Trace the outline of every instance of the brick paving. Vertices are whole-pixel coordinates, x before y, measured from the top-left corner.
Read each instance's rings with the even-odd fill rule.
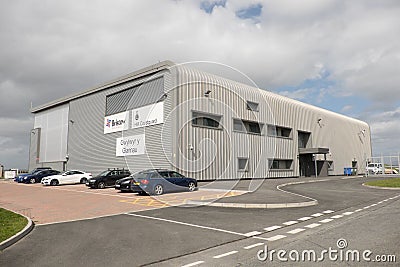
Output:
[[[102,189],[91,189],[82,184],[74,185],[67,185],[52,187],[44,186],[40,184],[19,184],[12,181],[0,181],[0,207],[21,213],[29,217],[37,224],[43,224],[59,222],[92,218],[117,214],[166,207],[172,205],[184,204],[188,200],[197,200],[208,199],[218,197],[229,197],[244,193],[241,192],[205,191],[201,190],[194,192],[187,192],[166,194],[156,198],[149,196],[141,196],[131,193],[121,193],[113,188]]]

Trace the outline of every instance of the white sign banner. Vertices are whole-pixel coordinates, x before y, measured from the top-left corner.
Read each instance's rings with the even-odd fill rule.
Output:
[[[132,128],[139,128],[154,125],[160,124],[164,123],[163,116],[164,112],[163,102],[160,102],[155,104],[149,105],[139,108],[132,110]]]
[[[129,128],[128,123],[128,116],[129,112],[125,111],[126,112],[123,112],[108,116],[104,118],[104,134],[122,131],[127,129]]]
[[[123,137],[119,138],[117,138],[116,143],[116,157],[123,156],[138,155],[145,154],[145,136],[146,135],[142,134],[140,135]]]

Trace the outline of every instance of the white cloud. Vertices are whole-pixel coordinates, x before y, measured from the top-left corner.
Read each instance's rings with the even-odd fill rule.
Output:
[[[300,89],[293,91],[289,91],[287,90],[278,92],[280,95],[288,97],[293,99],[302,100],[306,98],[307,98],[307,96],[315,91],[314,89],[310,88],[302,88],[304,89]]]
[[[30,101],[37,105],[76,92],[165,59],[181,62],[197,60],[209,60],[231,65],[253,78],[261,88],[273,89],[283,86],[297,86],[307,79],[313,79],[328,75],[335,85],[319,92],[319,102],[327,94],[338,96],[358,96],[367,98],[373,106],[390,108],[400,101],[399,87],[400,79],[400,1],[383,1],[367,0],[341,1],[332,0],[324,1],[315,0],[293,1],[249,1],[227,0],[225,7],[216,6],[210,15],[200,8],[200,1],[133,1],[125,0],[86,2],[45,0],[38,2],[16,0],[0,2],[0,117],[26,120],[29,116]],[[260,3],[264,6],[256,24],[251,20],[242,20],[236,16],[236,11]],[[295,92],[283,92],[287,95],[302,100],[307,94],[306,88]],[[0,135],[4,136],[4,129],[0,127]],[[17,143],[23,140],[13,138]]]

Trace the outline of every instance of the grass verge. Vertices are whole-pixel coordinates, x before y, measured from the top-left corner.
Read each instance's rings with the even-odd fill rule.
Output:
[[[400,188],[400,178],[393,178],[389,179],[381,180],[367,182],[366,185],[375,186],[383,187]]]
[[[9,238],[20,231],[26,226],[28,222],[26,218],[20,215],[7,210],[2,208],[0,208],[0,242],[1,242]]]

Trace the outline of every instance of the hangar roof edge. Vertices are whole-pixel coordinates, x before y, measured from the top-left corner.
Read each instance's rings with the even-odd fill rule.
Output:
[[[111,86],[115,85],[150,74],[164,69],[168,69],[170,67],[175,65],[175,63],[169,60],[163,61],[141,69],[123,76],[110,81],[105,82],[101,84],[78,93],[72,94],[68,96],[43,104],[33,108],[30,110],[33,114],[50,108],[64,104],[72,100],[91,94],[107,89]]]

